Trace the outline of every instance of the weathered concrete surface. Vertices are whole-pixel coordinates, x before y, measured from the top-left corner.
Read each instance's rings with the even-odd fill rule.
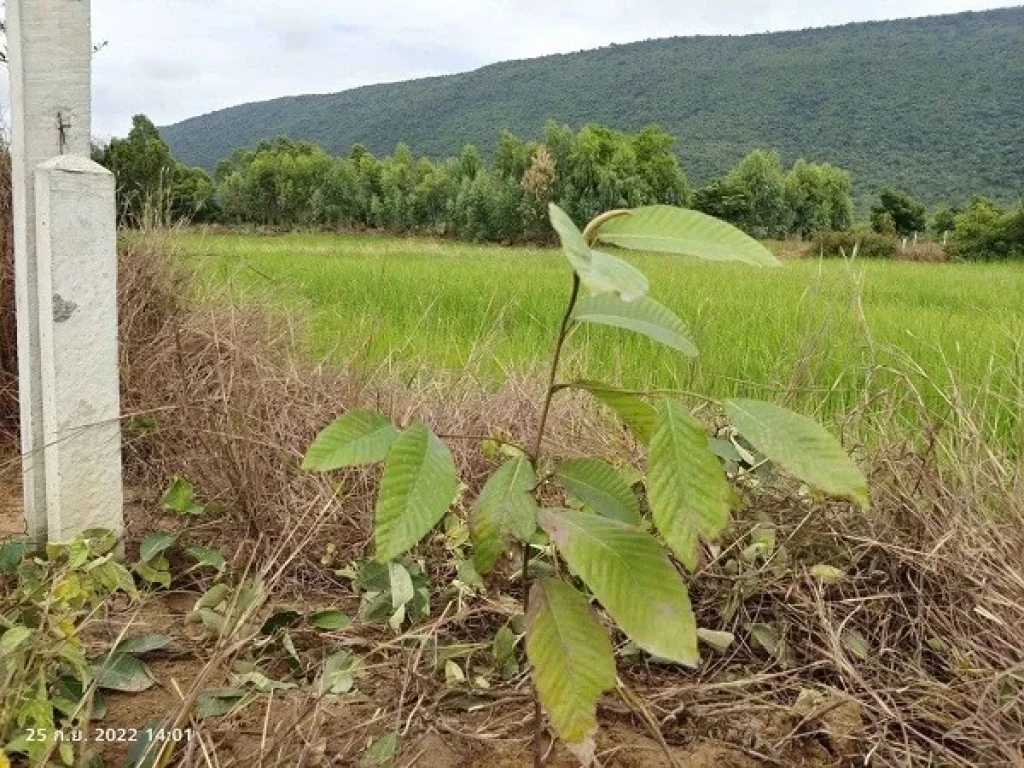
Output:
[[[35,218],[34,175],[37,165],[64,152],[88,157],[90,148],[91,68],[92,49],[89,0],[7,0],[7,34],[12,103],[11,116],[12,178],[18,324],[19,376],[26,519],[30,535],[44,539],[46,532],[45,469],[41,377],[38,274]]]
[[[36,171],[37,248],[40,324],[40,349],[48,538],[61,541],[91,528],[103,528],[121,532],[123,524],[120,411],[117,343],[115,185],[113,174],[87,158],[67,155],[46,162]]]

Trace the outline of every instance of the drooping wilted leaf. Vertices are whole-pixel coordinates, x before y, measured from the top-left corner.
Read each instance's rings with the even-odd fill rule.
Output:
[[[641,442],[647,443],[653,433],[657,419],[657,412],[653,405],[638,396],[611,386],[589,381],[576,381],[571,386],[589,391],[595,398],[613,410]]]
[[[377,560],[384,563],[402,554],[417,543],[440,521],[455,498],[458,488],[458,479],[455,465],[449,450],[426,426],[420,424],[409,427],[397,437],[388,455],[378,494],[374,527]]]
[[[601,225],[597,240],[627,249],[677,254],[713,261],[736,261],[758,266],[780,266],[778,259],[759,242],[734,226],[718,219],[696,211],[669,206],[659,205],[637,208],[630,215],[613,218]]]
[[[750,444],[772,461],[800,480],[814,488],[836,496],[847,497],[865,507],[869,506],[869,491],[865,476],[834,437],[814,420],[771,403],[745,399],[733,399],[725,403],[727,415],[733,424]]]
[[[631,302],[646,294],[648,287],[648,279],[628,263],[609,254],[592,250],[580,231],[564,211],[553,203],[549,206],[552,225],[560,239],[564,254],[583,285],[591,295],[610,293],[617,295],[624,301]]]
[[[596,702],[602,693],[615,687],[616,675],[613,650],[606,634],[591,612],[586,597],[560,579],[545,579],[534,584],[530,592],[526,634],[526,648],[537,693],[548,713],[558,737],[569,743],[579,743],[590,737],[596,728]]]
[[[853,629],[844,629],[841,634],[840,639],[842,647],[861,661],[866,661],[870,659],[872,653],[870,644],[861,633]]]
[[[469,520],[469,527],[474,547],[474,566],[480,575],[488,574],[508,545],[509,536],[514,536],[522,541],[529,541],[536,529],[536,515],[537,505],[530,492],[538,482],[528,458],[520,456],[507,461],[492,474],[482,489]]]
[[[572,494],[597,514],[632,525],[640,525],[640,508],[636,495],[617,470],[602,460],[588,458],[569,461],[561,464],[556,472],[556,479]]]
[[[375,463],[385,460],[392,445],[399,434],[388,420],[376,412],[361,409],[347,412],[321,431],[308,449],[302,465],[303,469],[322,472],[330,471],[345,467]]]
[[[659,657],[693,666],[699,663],[695,620],[685,584],[657,541],[639,528],[595,515],[577,511],[541,509],[538,516],[540,523],[573,571],[580,576],[623,631],[642,648]]]
[[[697,357],[698,351],[685,324],[670,310],[649,297],[641,297],[627,303],[612,293],[582,298],[577,303],[572,314],[573,319],[578,322],[609,326],[629,330],[643,335],[661,344],[677,350],[690,357]]]
[[[716,456],[709,450],[705,431],[681,403],[664,399],[657,407],[658,419],[648,456],[647,491],[655,524],[672,550],[689,571],[697,568],[699,539],[712,540],[718,537],[727,526],[735,495]]]

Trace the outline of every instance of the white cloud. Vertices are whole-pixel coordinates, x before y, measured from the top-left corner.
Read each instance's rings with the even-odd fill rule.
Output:
[[[96,57],[94,76],[94,129],[101,136],[125,132],[134,113],[145,112],[160,125],[243,102],[301,93],[337,91],[364,84],[460,71],[497,61],[589,48],[616,42],[690,34],[736,34],[818,26],[860,20],[926,15],[1014,4],[980,0],[818,0],[692,0],[686,3],[660,0],[382,0],[378,2],[298,0],[93,0],[94,37],[110,44]]]

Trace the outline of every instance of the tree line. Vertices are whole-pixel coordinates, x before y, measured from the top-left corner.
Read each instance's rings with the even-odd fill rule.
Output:
[[[592,123],[578,130],[549,120],[540,142],[527,141],[506,130],[501,133],[488,162],[473,144],[465,146],[458,156],[439,160],[414,156],[407,145],[399,144],[391,155],[377,156],[357,143],[346,156],[332,156],[316,144],[283,137],[236,150],[218,164],[214,175],[178,164],[150,119],[137,115],[128,136],[96,149],[96,159],[114,171],[118,179],[118,205],[122,222],[129,226],[184,220],[283,228],[367,229],[458,237],[466,240],[510,243],[551,241],[552,234],[545,214],[549,202],[556,201],[577,221],[588,221],[601,211],[660,203],[693,208],[726,220],[758,238],[814,237],[822,233],[851,231],[854,222],[851,174],[831,164],[798,160],[786,170],[776,152],[755,148],[726,174],[694,189],[673,150],[676,138],[654,124],[632,134]],[[871,214],[871,230],[888,239],[932,233],[938,238],[952,237],[952,248],[959,256],[1024,257],[1024,207],[1008,210],[980,197],[962,210],[942,208],[929,220],[924,205],[903,191],[885,188]]]

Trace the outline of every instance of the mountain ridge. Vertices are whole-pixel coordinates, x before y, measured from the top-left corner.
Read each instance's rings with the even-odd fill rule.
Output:
[[[505,128],[535,139],[548,118],[575,126],[594,121],[630,131],[655,121],[678,136],[677,155],[698,184],[724,171],[756,145],[778,149],[788,162],[798,156],[833,162],[851,170],[861,199],[888,183],[904,187],[929,202],[960,202],[976,192],[1011,201],[1024,196],[1024,5],[1011,8],[891,21],[872,21],[783,32],[664,38],[489,64],[468,72],[365,86],[333,93],[292,95],[218,110],[160,129],[173,150],[184,162],[209,168],[234,148],[279,135],[311,140],[340,155],[358,141],[380,154],[403,140],[416,152],[434,157],[456,154],[464,143],[474,143],[486,152]]]

